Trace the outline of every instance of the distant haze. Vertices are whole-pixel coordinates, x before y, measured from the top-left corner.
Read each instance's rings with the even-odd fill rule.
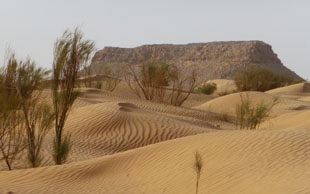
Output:
[[[233,0],[213,0],[116,0],[112,1],[104,0],[31,0],[24,1],[20,0],[0,0],[0,62],[2,63],[7,45],[14,49],[19,57],[25,57],[29,56],[35,60],[42,66],[51,68],[53,55],[53,44],[57,37],[61,36],[64,30],[68,28],[73,29],[76,25],[81,26],[86,37],[95,41],[98,49],[108,46],[129,47],[134,47],[146,44],[166,43],[179,44],[198,42],[203,42],[237,40],[261,40],[273,46],[273,50],[277,53],[284,65],[306,79],[310,78],[310,27],[309,23],[310,13],[310,0],[304,0]]]

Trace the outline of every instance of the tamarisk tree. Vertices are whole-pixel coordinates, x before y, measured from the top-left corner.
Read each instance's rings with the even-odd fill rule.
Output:
[[[64,127],[66,120],[74,102],[78,95],[78,92],[74,90],[75,83],[77,79],[78,73],[82,65],[88,62],[91,55],[95,49],[95,45],[93,41],[83,39],[83,35],[77,27],[73,32],[69,31],[65,31],[62,37],[56,40],[54,51],[52,90],[53,96],[53,105],[55,117],[55,130],[54,147],[53,158],[56,164],[62,164],[66,162],[71,147],[70,138],[70,134],[64,134]]]

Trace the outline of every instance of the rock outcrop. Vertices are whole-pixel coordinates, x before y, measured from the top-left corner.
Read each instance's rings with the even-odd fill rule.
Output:
[[[135,64],[139,64],[153,60],[164,61],[168,63],[172,63],[181,67],[186,72],[190,72],[190,69],[197,69],[199,73],[199,77],[201,81],[213,79],[230,79],[234,77],[235,72],[241,68],[245,68],[254,65],[268,68],[277,73],[284,73],[298,79],[302,79],[297,74],[285,67],[277,56],[273,51],[271,46],[261,41],[232,41],[228,42],[195,43],[183,45],[172,45],[168,44],[156,45],[145,45],[134,48],[105,47],[104,49],[98,51],[93,58],[92,65],[97,71],[103,65],[107,65],[111,67],[126,63]]]

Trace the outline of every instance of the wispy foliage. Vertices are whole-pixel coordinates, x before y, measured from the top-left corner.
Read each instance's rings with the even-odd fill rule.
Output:
[[[12,170],[12,165],[14,161],[20,158],[21,154],[25,148],[23,121],[20,112],[20,105],[21,103],[20,98],[16,91],[15,87],[16,81],[16,71],[18,63],[16,59],[14,54],[12,54],[7,62],[0,72],[0,152],[1,150],[0,160],[3,160],[6,164],[9,170]]]
[[[17,71],[17,80],[16,89],[21,99],[21,108],[23,113],[27,137],[27,149],[28,153],[27,158],[29,163],[31,167],[36,167],[40,165],[42,159],[41,154],[41,150],[44,139],[49,130],[51,129],[54,116],[49,105],[41,99],[41,96],[43,88],[44,78],[48,76],[49,72],[44,69],[39,67],[32,61],[29,59],[25,62],[20,61]]]
[[[125,79],[130,88],[138,97],[143,98],[147,100],[159,102],[163,102],[171,104],[175,106],[180,106],[187,100],[190,95],[194,90],[197,76],[194,70],[189,76],[185,76],[181,74],[181,70],[176,66],[174,65],[156,61],[150,61],[152,62],[145,63],[138,67],[128,64],[128,72],[125,73]]]
[[[198,194],[199,184],[201,174],[202,166],[203,168],[203,163],[201,154],[197,151],[196,150],[194,164],[194,169],[196,173],[196,194]]]
[[[237,105],[236,109],[237,125],[241,129],[255,129],[259,128],[260,124],[268,117],[269,117],[272,109],[278,102],[278,98],[274,98],[272,102],[270,103],[266,103],[263,101],[257,104],[252,104],[247,94],[245,98],[243,95],[240,95],[241,101],[241,103]]]
[[[60,39],[56,40],[54,52],[53,71],[53,83],[52,87],[53,97],[53,104],[55,116],[55,129],[54,150],[53,157],[56,164],[61,164],[65,162],[68,156],[70,148],[67,144],[70,144],[69,140],[71,140],[67,134],[63,139],[64,125],[73,104],[78,95],[78,92],[74,91],[75,84],[77,79],[78,73],[81,68],[82,64],[88,63],[89,59],[95,48],[94,42],[87,40],[83,40],[83,35],[78,27],[72,32],[66,31]]]

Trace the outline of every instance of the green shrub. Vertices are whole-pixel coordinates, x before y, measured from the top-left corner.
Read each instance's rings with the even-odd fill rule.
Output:
[[[96,88],[98,89],[102,89],[102,82],[101,81],[97,81],[96,84]]]
[[[57,165],[65,163],[68,157],[70,149],[71,149],[71,145],[70,141],[71,137],[70,135],[66,135],[64,138],[59,141],[57,138],[54,138],[53,147],[53,152],[54,150],[53,157],[53,158],[55,162]]]
[[[250,68],[238,71],[235,76],[235,82],[237,87],[239,91],[262,91],[262,92],[276,88],[285,86],[297,83],[303,80],[297,80],[288,75],[284,74],[276,74],[274,73],[270,70],[266,68],[263,68],[255,66],[251,66]]]
[[[208,83],[204,84],[198,87],[197,90],[198,92],[204,94],[209,95],[213,94],[216,89],[217,89],[217,85],[214,83]]]
[[[277,104],[278,100],[277,98],[274,98],[272,102],[270,103],[266,103],[263,101],[258,104],[255,105],[251,104],[251,103],[248,96],[247,95],[245,99],[242,95],[240,95],[241,99],[241,104],[238,104],[236,108],[236,112],[237,126],[239,126],[239,129],[257,129],[263,121],[266,118],[270,116],[270,113],[273,107]]]
[[[77,27],[73,32],[66,30],[62,37],[56,40],[55,44],[54,53],[54,57],[52,75],[52,83],[53,111],[55,115],[55,133],[54,148],[53,157],[56,164],[61,164],[65,162],[69,153],[70,149],[70,137],[63,137],[65,129],[64,126],[74,102],[78,96],[78,92],[74,89],[78,76],[81,65],[89,62],[90,57],[95,49],[95,45],[92,41],[84,39],[83,34]]]

